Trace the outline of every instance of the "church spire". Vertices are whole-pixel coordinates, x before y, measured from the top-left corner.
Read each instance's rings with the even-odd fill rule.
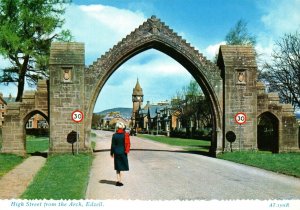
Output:
[[[133,95],[136,95],[143,96],[143,91],[139,83],[138,77],[137,80],[134,90],[133,88]]]

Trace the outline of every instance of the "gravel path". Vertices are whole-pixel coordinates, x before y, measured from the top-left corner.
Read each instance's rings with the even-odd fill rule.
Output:
[[[0,199],[8,199],[19,198],[23,193],[26,189],[34,177],[41,167],[45,164],[46,160],[47,159],[42,157],[36,156],[32,156],[24,160],[24,162],[20,164],[3,176],[0,180]]]
[[[97,131],[97,144],[94,162],[93,163],[88,187],[86,195],[86,199],[98,199],[103,200],[107,199],[138,200],[207,200],[216,199],[220,200],[225,199],[258,199],[262,200],[271,199],[300,199],[300,179],[278,174],[260,169],[213,158],[188,153],[180,151],[179,147],[174,147],[143,139],[136,137],[131,137],[132,149],[129,155],[129,163],[130,171],[124,173],[123,183],[124,187],[119,187],[115,186],[116,175],[113,169],[113,160],[109,154],[112,132]]]

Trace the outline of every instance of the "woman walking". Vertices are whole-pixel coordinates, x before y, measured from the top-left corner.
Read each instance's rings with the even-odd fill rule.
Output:
[[[114,169],[116,170],[117,176],[117,181],[116,186],[123,186],[122,180],[122,176],[121,171],[129,171],[129,167],[127,153],[130,152],[126,149],[125,151],[125,137],[126,139],[126,145],[129,140],[129,136],[124,130],[125,126],[122,122],[117,122],[116,125],[116,133],[113,134],[112,138],[110,154],[113,159],[114,157]]]

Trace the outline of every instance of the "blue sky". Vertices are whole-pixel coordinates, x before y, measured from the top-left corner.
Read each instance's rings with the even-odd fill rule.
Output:
[[[76,42],[85,42],[86,58],[86,65],[89,65],[107,51],[119,41],[153,15],[155,15],[181,36],[189,42],[209,59],[213,58],[220,44],[224,43],[224,37],[240,18],[247,22],[249,32],[257,37],[257,44],[256,49],[262,56],[263,61],[268,59],[276,41],[286,33],[294,32],[300,29],[300,0],[138,0],[134,1],[120,0],[73,0],[72,5],[68,7],[65,16],[66,22],[64,27],[71,30]],[[132,107],[131,96],[133,88],[138,77],[144,92],[144,100],[154,102],[169,99],[179,90],[190,81],[191,77],[187,70],[171,58],[155,50],[149,50],[135,56],[122,65],[109,79],[99,95],[95,108],[95,112],[114,107]],[[11,94],[16,95],[15,86],[5,87],[0,84],[0,91],[6,95]],[[0,58],[0,67],[9,64],[6,60]]]

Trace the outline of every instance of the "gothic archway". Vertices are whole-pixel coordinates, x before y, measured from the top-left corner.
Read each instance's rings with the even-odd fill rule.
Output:
[[[149,49],[155,49],[166,54],[178,62],[189,71],[194,78],[198,82],[207,98],[209,99],[212,111],[213,121],[212,152],[220,151],[223,149],[222,118],[222,80],[220,75],[220,71],[214,64],[209,61],[193,47],[157,18],[153,16],[111,49],[85,70],[85,80],[86,106],[87,119],[85,122],[85,137],[88,138],[91,127],[91,121],[94,108],[98,95],[106,82],[116,69],[129,59],[138,54]]]
[[[28,153],[41,155],[42,153],[46,155],[47,156],[46,152],[45,151],[49,149],[49,119],[47,115],[43,111],[39,110],[32,110],[30,111],[24,115],[23,122],[23,136],[24,150]],[[36,125],[32,125],[28,127],[27,128],[27,124],[33,116],[33,118],[38,118],[40,115],[44,122],[45,120],[47,125],[47,126],[41,128],[38,121],[42,119],[34,119],[35,123],[34,124]],[[35,131],[28,133],[31,129],[35,130]],[[28,145],[31,149],[28,150]],[[30,136],[29,140],[28,136]]]
[[[259,150],[270,151],[274,153],[278,153],[279,151],[279,121],[277,117],[271,113],[269,112],[264,112],[258,117],[257,132],[257,145]]]

